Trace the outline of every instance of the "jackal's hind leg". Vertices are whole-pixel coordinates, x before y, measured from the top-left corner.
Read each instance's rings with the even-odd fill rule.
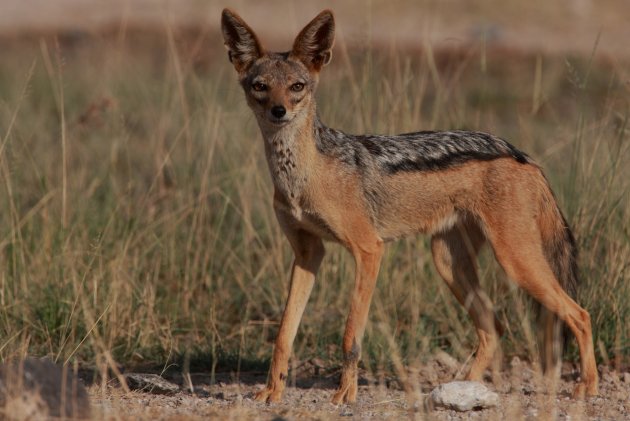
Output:
[[[494,314],[492,303],[480,286],[477,273],[476,262],[476,256],[485,239],[480,230],[474,222],[470,221],[466,223],[459,223],[447,231],[434,235],[431,242],[433,258],[438,271],[459,302],[466,308],[474,323],[479,339],[479,343],[475,358],[466,378],[470,380],[481,380],[485,371],[493,360],[499,343],[498,329],[500,335],[502,329]]]
[[[324,247],[320,239],[302,231],[296,232],[289,232],[285,229],[287,235],[295,252],[295,259],[293,265],[288,299],[284,310],[275,344],[267,386],[255,395],[255,399],[259,401],[274,402],[279,401],[285,388],[288,374],[288,363],[294,339],[296,335],[300,321],[313,286],[315,276],[324,255]]]
[[[591,324],[589,313],[577,304],[561,287],[544,255],[539,233],[537,231],[514,227],[510,230],[497,231],[489,228],[489,238],[492,242],[496,257],[508,276],[550,311],[554,313],[566,323],[576,337],[579,349],[581,365],[581,383],[577,385],[574,391],[574,397],[592,396],[598,394],[598,378],[594,354]]]

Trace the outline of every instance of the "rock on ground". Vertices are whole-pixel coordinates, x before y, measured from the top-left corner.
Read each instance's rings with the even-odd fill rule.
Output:
[[[498,395],[479,382],[465,381],[456,381],[443,384],[435,388],[429,395],[430,402],[437,407],[443,407],[460,411],[466,411],[497,406],[498,402]]]
[[[129,373],[124,375],[126,381],[130,389],[153,393],[156,394],[171,394],[179,392],[179,386],[166,380],[160,376],[155,374],[133,373]]]
[[[91,417],[90,403],[87,391],[81,382],[67,366],[60,366],[47,359],[29,358],[22,360],[5,363],[0,365],[0,413],[8,416],[12,419],[47,419],[51,417],[69,417],[75,419],[86,419]]]

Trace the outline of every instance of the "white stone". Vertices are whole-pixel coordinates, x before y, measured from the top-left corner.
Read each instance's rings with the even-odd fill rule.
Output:
[[[496,393],[491,391],[485,386],[479,382],[465,381],[456,381],[443,384],[435,388],[430,394],[430,401],[437,407],[443,407],[459,411],[468,411],[474,409],[487,408],[497,406],[499,397]]]

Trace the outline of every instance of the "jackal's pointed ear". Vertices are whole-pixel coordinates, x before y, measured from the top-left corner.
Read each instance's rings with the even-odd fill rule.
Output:
[[[257,37],[252,29],[245,23],[243,19],[234,12],[228,9],[224,9],[222,13],[222,31],[225,45],[228,50],[228,56],[238,72],[242,72],[248,69],[254,61],[263,55],[263,49]]]
[[[334,41],[335,24],[333,15],[330,10],[324,10],[313,19],[310,23],[305,26],[295,39],[291,55],[299,59],[312,71],[320,71],[323,66],[329,63],[332,56],[332,49]]]

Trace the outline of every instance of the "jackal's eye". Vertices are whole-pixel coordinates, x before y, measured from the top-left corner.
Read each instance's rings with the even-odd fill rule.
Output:
[[[253,90],[258,92],[262,92],[267,90],[267,85],[263,83],[259,82],[257,82],[252,85]]]
[[[304,84],[299,82],[292,84],[290,88],[293,92],[299,92],[303,90],[304,88]]]

